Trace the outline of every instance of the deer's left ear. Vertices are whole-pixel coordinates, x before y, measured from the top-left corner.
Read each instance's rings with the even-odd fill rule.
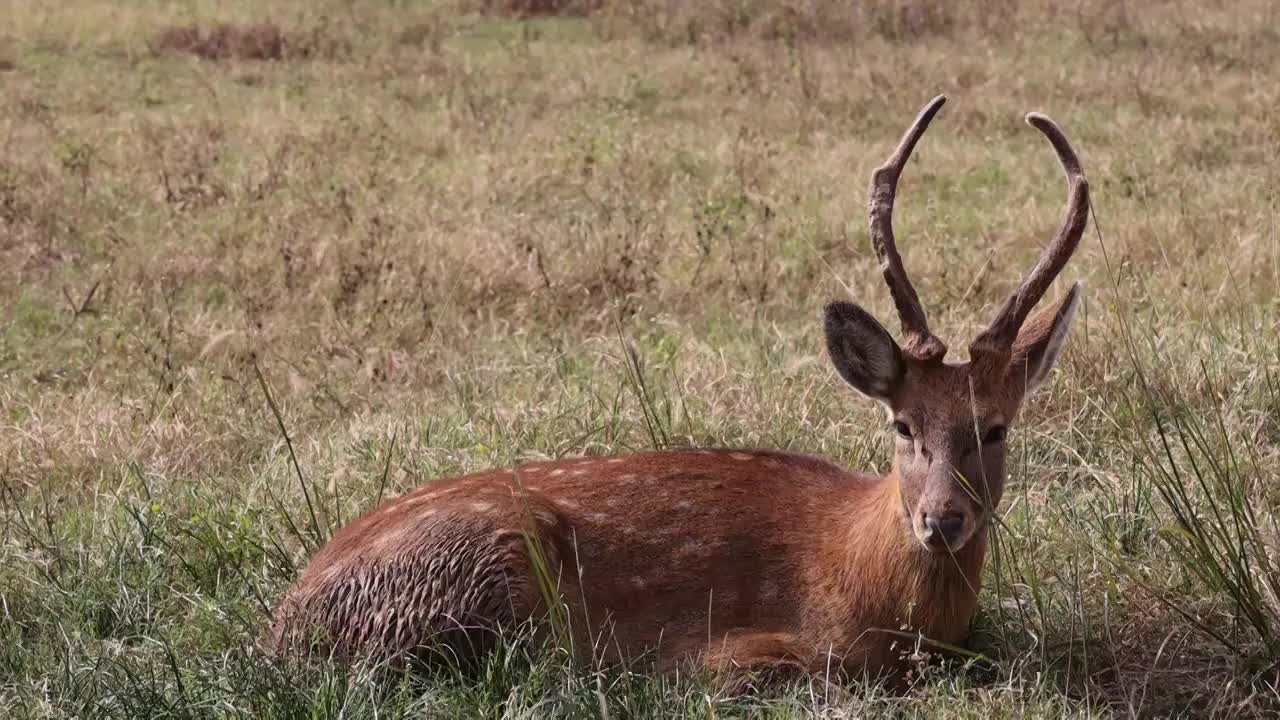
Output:
[[[1013,346],[1008,373],[1010,380],[1025,380],[1024,392],[1029,392],[1047,380],[1065,344],[1081,295],[1081,286],[1079,282],[1073,284],[1064,297],[1054,305],[1045,308],[1034,315],[1023,325]]]

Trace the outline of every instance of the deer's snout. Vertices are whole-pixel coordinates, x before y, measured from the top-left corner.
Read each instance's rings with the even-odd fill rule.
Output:
[[[966,517],[962,512],[948,511],[939,513],[924,513],[921,518],[921,529],[919,537],[923,544],[934,550],[957,550],[966,541]]]

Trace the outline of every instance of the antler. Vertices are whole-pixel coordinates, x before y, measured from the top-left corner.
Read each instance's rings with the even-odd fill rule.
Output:
[[[892,225],[892,213],[899,177],[916,144],[946,100],[946,96],[940,95],[923,108],[905,134],[891,157],[874,171],[870,191],[869,214],[869,231],[874,248],[881,263],[882,271],[900,318],[904,340],[904,352],[923,360],[940,360],[946,353],[946,347],[928,328],[925,313],[915,290],[907,275],[897,248]]]
[[[1060,128],[1048,116],[1033,112],[1026,115],[1026,121],[1046,136],[1054,148],[1067,176],[1069,197],[1066,213],[1051,243],[1044,248],[1037,262],[988,327],[970,346],[970,357],[975,361],[982,357],[1006,358],[1026,318],[1077,248],[1086,226],[1089,212],[1088,184],[1077,156]]]

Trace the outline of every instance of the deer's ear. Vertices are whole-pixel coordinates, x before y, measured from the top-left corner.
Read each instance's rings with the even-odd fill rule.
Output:
[[[864,395],[888,404],[901,386],[906,372],[902,351],[889,333],[874,317],[858,306],[848,302],[832,302],[826,306],[824,314],[824,328],[828,352],[837,371],[847,382]]]
[[[1015,381],[1024,380],[1026,384],[1023,392],[1030,392],[1047,380],[1065,344],[1081,295],[1081,285],[1077,281],[1060,301],[1039,311],[1023,325],[1013,346],[1010,365],[1008,371],[1010,379]]]

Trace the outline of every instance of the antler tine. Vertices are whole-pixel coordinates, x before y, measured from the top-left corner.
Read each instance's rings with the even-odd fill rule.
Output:
[[[925,312],[914,288],[907,275],[897,248],[892,225],[893,208],[899,177],[916,144],[946,100],[945,95],[939,95],[923,108],[905,134],[891,157],[874,171],[870,191],[869,214],[869,233],[882,268],[882,272],[900,318],[904,340],[904,349],[908,354],[924,360],[938,360],[946,354],[946,347],[928,328]]]
[[[1051,143],[1066,174],[1068,182],[1068,203],[1065,215],[1052,241],[1043,250],[1036,264],[1017,289],[1009,298],[989,326],[970,346],[970,354],[975,359],[980,355],[993,355],[1002,357],[1009,352],[1025,319],[1063,268],[1078,246],[1086,226],[1089,212],[1089,194],[1088,183],[1076,154],[1060,128],[1048,116],[1033,112],[1026,116],[1027,123],[1039,130]]]

